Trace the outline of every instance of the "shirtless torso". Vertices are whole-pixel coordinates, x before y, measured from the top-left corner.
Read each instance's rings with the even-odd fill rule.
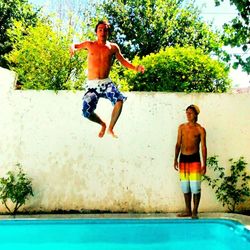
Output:
[[[187,123],[180,125],[180,127],[181,153],[188,155],[194,154],[198,152],[199,152],[199,146],[201,141],[201,137],[203,133],[203,129],[200,124],[196,123],[192,124],[193,123]]]
[[[88,55],[88,78],[89,80],[96,79],[103,79],[108,77],[110,72],[112,59],[113,55],[115,55],[116,51],[116,49],[115,45],[109,42],[107,42],[104,44],[100,44],[99,45],[97,41],[93,42],[88,42],[87,46],[86,46],[89,52]]]
[[[183,154],[187,155],[191,155],[199,152],[200,147],[201,147],[202,155],[202,174],[205,174],[206,170],[206,160],[207,156],[206,141],[206,132],[204,128],[199,124],[196,122],[197,116],[194,112],[193,110],[189,109],[186,111],[187,120],[188,122],[180,125],[178,129],[178,133],[176,146],[175,151],[174,167],[177,171],[178,169],[178,157],[180,152]]]
[[[114,55],[120,63],[127,68],[140,72],[144,73],[144,67],[139,65],[140,66],[135,66],[130,62],[126,59],[124,57],[121,53],[119,46],[117,44],[107,41],[108,34],[108,30],[105,24],[100,24],[97,29],[97,41],[85,41],[79,44],[74,44],[70,51],[73,56],[75,49],[88,49],[88,80],[99,79],[103,79],[108,77],[111,69],[112,63],[112,58]]]

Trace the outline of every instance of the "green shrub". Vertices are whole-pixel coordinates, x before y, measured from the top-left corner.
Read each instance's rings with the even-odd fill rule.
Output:
[[[116,60],[112,66],[112,69],[110,73],[110,78],[118,85],[120,90],[123,91],[130,91],[132,88],[133,87],[128,85],[126,77],[124,76],[124,72],[125,68],[123,66],[119,65],[121,64],[117,61]]]
[[[20,207],[25,204],[25,203],[27,199],[31,194],[33,197],[33,193],[31,179],[27,177],[28,176],[24,173],[22,168],[20,164],[17,164],[18,170],[17,174],[15,171],[10,171],[7,173],[7,177],[5,179],[4,177],[0,178],[0,198],[1,202],[5,205],[6,209],[12,214],[15,215]],[[7,204],[9,200],[14,204],[14,208],[12,211],[9,207],[8,204]]]
[[[13,44],[13,50],[6,57],[12,70],[18,73],[18,81],[23,85],[23,89],[32,89],[43,90],[47,89],[54,90],[67,90],[82,89],[82,85],[86,77],[84,70],[84,66],[86,66],[86,52],[82,51],[70,59],[69,46],[71,42],[71,34],[65,35],[60,30],[54,31],[49,23],[48,24],[39,22],[36,27],[25,28],[26,36],[22,35],[24,29],[21,22],[16,22],[14,30],[8,30],[9,34],[13,41],[19,41]]]
[[[236,206],[241,203],[245,201],[247,197],[250,197],[250,190],[249,183],[250,177],[245,171],[247,164],[241,156],[238,161],[234,161],[231,158],[229,161],[231,164],[230,170],[230,174],[226,175],[224,167],[220,167],[218,163],[217,156],[207,158],[207,166],[213,170],[216,175],[215,179],[206,175],[204,176],[204,180],[208,182],[209,186],[210,186],[215,190],[215,194],[218,201],[222,202],[222,205],[227,207],[230,212],[235,212]]]
[[[134,91],[158,91],[181,92],[225,92],[230,86],[230,81],[228,77],[228,69],[224,64],[214,59],[207,55],[200,49],[196,49],[193,47],[170,47],[155,54],[153,53],[140,59],[136,57],[133,62],[135,64],[141,64],[145,66],[145,74],[137,74],[133,71],[125,70],[124,74],[127,80],[129,87]]]

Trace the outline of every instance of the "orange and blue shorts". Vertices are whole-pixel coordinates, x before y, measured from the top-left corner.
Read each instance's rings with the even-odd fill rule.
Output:
[[[181,186],[183,193],[188,193],[199,194],[201,191],[201,167],[200,156],[199,152],[191,155],[186,155],[182,154],[180,155],[179,164],[179,170],[180,174]]]

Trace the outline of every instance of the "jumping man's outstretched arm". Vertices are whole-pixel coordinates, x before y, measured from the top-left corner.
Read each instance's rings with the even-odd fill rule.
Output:
[[[113,44],[113,45],[115,49],[115,55],[118,61],[121,62],[122,65],[127,68],[134,70],[138,72],[144,73],[144,69],[145,70],[143,66],[141,65],[134,66],[133,64],[126,59],[124,57],[121,53],[119,46],[117,44]]]
[[[83,49],[87,49],[90,43],[90,41],[84,41],[84,42],[77,44],[72,44],[70,47],[70,53],[71,57],[73,56],[76,50]]]

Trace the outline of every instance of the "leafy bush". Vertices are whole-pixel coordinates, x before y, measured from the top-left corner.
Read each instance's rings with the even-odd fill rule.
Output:
[[[26,200],[27,200],[28,196],[32,195],[33,197],[33,192],[32,188],[31,179],[27,177],[28,176],[24,173],[22,168],[20,164],[17,164],[18,170],[18,172],[9,171],[6,178],[2,177],[1,179],[0,177],[0,198],[1,202],[5,205],[6,209],[12,214],[15,215],[20,207],[25,204]],[[7,204],[9,200],[14,204],[14,209],[11,211]]]
[[[204,180],[208,182],[209,186],[210,186],[215,190],[216,198],[221,202],[223,206],[227,206],[228,210],[231,212],[235,212],[236,206],[241,203],[245,201],[247,197],[250,197],[250,190],[249,183],[250,177],[245,171],[247,164],[241,156],[238,161],[234,161],[231,158],[229,161],[231,164],[230,170],[230,174],[226,175],[224,167],[220,167],[218,163],[217,156],[213,156],[208,158],[207,162],[207,166],[215,172],[216,176],[215,178],[212,178],[207,175],[204,176]]]
[[[120,65],[120,63],[116,60],[112,66],[112,69],[110,73],[110,78],[118,85],[120,90],[123,91],[130,91],[132,88],[133,87],[128,85],[126,77],[124,76],[124,72],[125,68],[124,67]]]
[[[49,24],[39,22],[36,27],[29,27],[26,31],[27,35],[23,37],[22,32],[23,27],[21,22],[15,22],[15,30],[9,30],[9,36],[12,37],[13,41],[19,41],[15,43],[12,51],[6,58],[10,64],[12,70],[18,73],[18,79],[21,84],[23,84],[23,89],[49,89],[53,90],[74,89],[81,89],[84,81],[86,77],[84,71],[83,66],[86,60],[86,53],[83,51],[70,58],[69,50],[69,46],[71,42],[71,34],[65,35],[60,31],[55,32]]]
[[[196,49],[193,47],[170,47],[155,54],[153,53],[145,57],[140,60],[138,57],[134,59],[133,64],[141,64],[145,66],[145,74],[137,74],[133,71],[125,70],[124,74],[127,80],[129,87],[134,91],[158,91],[181,92],[225,92],[230,86],[230,81],[228,77],[228,68],[222,63],[213,59],[208,55],[207,55],[200,49]]]

